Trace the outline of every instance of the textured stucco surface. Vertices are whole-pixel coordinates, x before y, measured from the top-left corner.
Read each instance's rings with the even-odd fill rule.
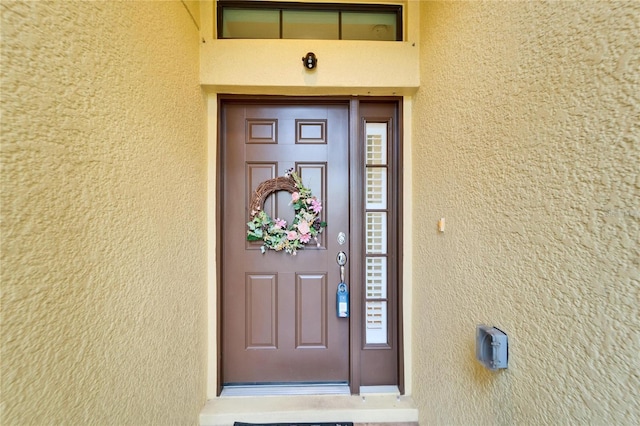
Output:
[[[640,175],[640,2],[421,2],[421,86],[414,101],[413,156],[414,337],[413,395],[420,407],[421,424],[640,424]],[[498,373],[486,371],[474,359],[474,335],[477,322],[498,326],[508,333],[510,341],[510,368]],[[446,232],[438,234],[436,224],[440,216],[446,219]]]
[[[195,424],[205,400],[206,354],[206,134],[204,103],[199,83],[199,35],[195,23],[182,2],[15,2],[3,0],[0,4],[2,41],[1,249],[2,315],[2,406],[1,425],[47,424]]]
[[[413,306],[413,397],[420,409],[421,424],[640,424],[640,311],[640,165],[640,4],[636,2],[420,2],[420,88],[412,106]],[[194,20],[180,2],[13,2],[1,1],[1,243],[2,323],[1,348],[2,424],[187,424],[196,422],[205,397],[206,315],[206,164],[203,107],[198,81],[199,38]],[[497,373],[486,372],[474,359],[474,333],[477,322],[501,327],[510,335],[510,369]],[[436,233],[436,221],[446,217],[446,233]],[[196,3],[186,2],[199,24]]]

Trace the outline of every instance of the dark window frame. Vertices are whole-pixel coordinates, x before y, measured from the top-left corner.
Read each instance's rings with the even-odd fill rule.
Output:
[[[394,13],[396,17],[396,30],[395,41],[403,41],[403,7],[399,4],[395,5],[391,4],[362,4],[340,3],[312,3],[265,1],[237,0],[217,0],[217,39],[236,39],[223,36],[223,17],[225,9],[264,10],[279,10],[280,22],[279,39],[283,39],[282,20],[282,12],[286,10],[305,11],[331,11],[339,13],[339,40],[342,40],[342,12],[390,13]]]

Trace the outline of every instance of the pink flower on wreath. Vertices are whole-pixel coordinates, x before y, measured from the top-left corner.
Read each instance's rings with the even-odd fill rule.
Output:
[[[292,195],[292,200],[293,202],[297,202],[299,200],[300,196],[299,192],[293,192]]]
[[[301,234],[307,234],[311,231],[310,230],[308,222],[304,221],[302,221],[297,225],[298,231]]]
[[[311,238],[311,234],[307,233],[300,236],[300,241],[303,243],[307,243],[309,242]]]
[[[311,209],[311,210],[315,212],[316,214],[321,212],[322,210],[322,206],[321,202],[314,198],[313,200],[312,198]]]
[[[278,217],[275,221],[275,226],[277,229],[281,229],[285,227],[286,227],[286,221],[279,218]]]
[[[298,235],[296,231],[292,230],[287,232],[287,239],[291,241],[294,240],[296,240],[298,237]]]

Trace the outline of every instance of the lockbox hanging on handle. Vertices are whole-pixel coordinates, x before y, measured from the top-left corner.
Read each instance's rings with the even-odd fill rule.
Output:
[[[336,308],[337,316],[341,318],[345,318],[349,317],[349,295],[346,283],[342,282],[338,285],[336,297]]]

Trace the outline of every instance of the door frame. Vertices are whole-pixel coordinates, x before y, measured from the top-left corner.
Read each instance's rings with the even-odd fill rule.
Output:
[[[266,102],[290,104],[297,102],[332,103],[343,103],[349,107],[349,144],[350,188],[364,188],[365,173],[364,166],[364,146],[361,142],[364,137],[364,127],[360,115],[359,106],[361,101],[376,103],[395,103],[396,113],[392,162],[397,176],[396,194],[393,201],[397,220],[393,223],[395,235],[394,242],[393,266],[397,283],[395,301],[395,325],[397,352],[397,371],[398,387],[401,394],[405,394],[405,370],[404,314],[403,267],[403,223],[404,219],[403,202],[403,123],[403,98],[396,96],[364,97],[352,96],[306,96],[236,95],[218,94],[216,98],[215,135],[215,172],[214,181],[215,193],[214,210],[215,214],[213,238],[215,263],[215,280],[218,284],[215,288],[215,339],[216,343],[215,364],[216,368],[215,389],[216,396],[220,395],[223,386],[222,373],[223,360],[222,355],[222,249],[222,206],[224,169],[220,153],[222,142],[221,118],[222,104],[229,101]],[[364,314],[349,317],[350,344],[349,355],[349,384],[352,395],[359,394],[361,382],[361,374],[360,353],[363,348],[361,343],[364,329]],[[363,253],[364,233],[364,226],[351,226],[351,251]],[[363,312],[363,293],[358,286],[350,286],[350,311],[355,312]],[[364,195],[351,202],[349,210],[349,222],[353,224],[364,211]],[[364,273],[362,268],[349,268],[348,283],[363,282]]]

